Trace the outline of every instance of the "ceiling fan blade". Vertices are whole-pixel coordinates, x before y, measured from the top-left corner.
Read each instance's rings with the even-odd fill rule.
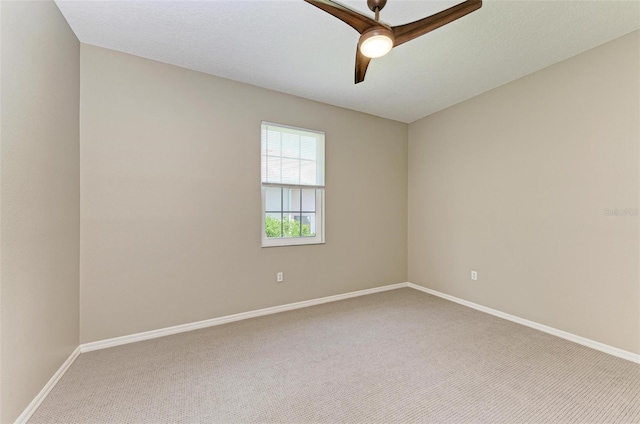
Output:
[[[373,19],[359,13],[345,6],[330,0],[303,0],[313,5],[341,20],[349,25],[361,33],[373,26],[381,25]]]
[[[356,53],[355,76],[355,85],[363,81],[364,81],[366,72],[369,64],[371,60],[371,58],[365,56],[360,52],[359,45]]]
[[[403,25],[392,27],[395,38],[394,47],[404,43],[427,33],[445,25],[478,9],[482,6],[482,0],[468,0],[443,11],[417,21]]]

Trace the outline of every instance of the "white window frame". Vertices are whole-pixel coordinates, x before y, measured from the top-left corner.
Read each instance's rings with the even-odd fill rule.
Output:
[[[325,244],[325,238],[324,236],[325,230],[324,210],[325,206],[325,185],[312,185],[280,183],[262,182],[262,171],[261,174],[261,247],[268,247],[310,245]],[[265,223],[266,211],[266,188],[274,188],[303,189],[316,189],[316,195],[315,203],[316,207],[316,231],[315,236],[294,237],[286,238],[282,237],[276,238],[270,238],[266,237]],[[269,122],[262,120],[261,127],[261,131],[264,125],[272,125],[277,127],[288,128],[298,131],[322,135],[322,141],[318,147],[318,156],[321,157],[320,163],[322,167],[323,179],[324,181],[325,163],[325,153],[324,132]],[[262,144],[262,135],[260,143]]]

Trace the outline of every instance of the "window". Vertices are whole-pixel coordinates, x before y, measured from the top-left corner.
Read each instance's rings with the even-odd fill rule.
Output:
[[[262,247],[324,243],[324,133],[262,122],[261,135],[261,173],[262,195]]]

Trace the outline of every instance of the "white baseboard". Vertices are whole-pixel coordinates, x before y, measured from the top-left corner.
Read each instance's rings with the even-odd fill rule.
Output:
[[[257,317],[321,304],[395,289],[409,287],[489,314],[583,345],[608,354],[640,364],[640,355],[611,346],[580,336],[542,324],[509,314],[415,284],[404,282],[363,290],[272,307],[225,316],[201,321],[154,330],[93,342],[82,344],[79,347],[81,353],[137,342],[194,330]]]
[[[385,291],[406,287],[408,287],[408,283],[405,282],[368,289],[314,299],[272,307],[205,320],[123,336],[82,344],[80,346],[80,352],[83,353],[125,344],[162,337],[170,335],[209,327],[256,317],[322,304]]]
[[[26,423],[41,404],[53,388],[73,363],[80,353],[80,348],[77,347],[52,377],[38,394],[17,419],[14,424],[22,424]]]
[[[180,325],[109,339],[79,345],[17,419],[14,424],[25,424],[41,404],[49,393],[80,354],[91,351],[165,336],[242,320],[321,304],[401,288],[408,287],[408,283],[404,282],[384,286],[314,299],[241,313]]]
[[[391,290],[408,287],[487,313],[591,348],[636,363],[640,364],[640,355],[617,348],[522,318],[483,306],[412,283],[405,282],[368,289],[272,307],[246,312],[155,330],[83,344],[77,347],[40,392],[18,418],[14,424],[23,424],[27,422],[59,380],[73,363],[79,354],[106,348],[170,335],[247,319],[346,299]]]
[[[471,302],[412,283],[408,283],[407,286],[420,291],[451,301],[504,319],[559,337],[591,348],[632,362],[640,364],[640,355],[611,346],[580,336],[535,322],[506,313]]]

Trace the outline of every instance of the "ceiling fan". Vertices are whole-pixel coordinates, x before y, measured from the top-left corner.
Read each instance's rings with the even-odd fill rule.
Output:
[[[362,82],[365,77],[366,71],[371,59],[384,56],[393,48],[445,25],[480,8],[482,4],[482,0],[468,0],[431,16],[406,24],[392,27],[378,20],[379,14],[386,4],[388,0],[367,0],[367,5],[375,14],[375,20],[369,17],[331,0],[304,0],[348,24],[361,34],[358,44],[356,55],[355,74],[355,84]]]

